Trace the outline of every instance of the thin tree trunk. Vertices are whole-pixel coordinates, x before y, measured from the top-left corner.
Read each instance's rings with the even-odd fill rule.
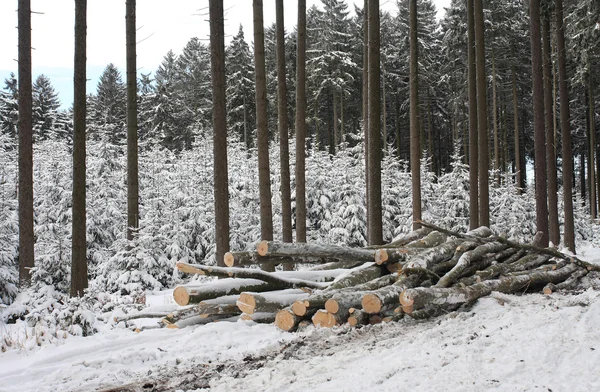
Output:
[[[22,289],[28,286],[31,280],[30,271],[34,266],[34,231],[33,208],[33,174],[32,99],[31,43],[31,9],[30,0],[19,0],[18,5],[18,110],[19,114],[18,121],[19,153],[19,187],[18,191],[19,213],[19,282]]]
[[[287,93],[286,76],[285,53],[284,18],[284,9],[283,0],[276,0],[276,20],[277,46],[276,50],[277,62],[278,92],[278,121],[280,149],[281,194],[282,206],[282,233],[284,242],[292,242],[293,238],[291,218],[291,199],[290,180],[289,157],[289,145],[288,138],[289,130],[287,112]],[[289,269],[293,265],[286,265],[283,267]]]
[[[487,116],[487,103],[486,80],[485,63],[484,22],[482,0],[474,0],[474,16],[477,86],[478,135],[479,191],[479,224],[485,226],[490,226],[489,207],[489,162],[488,139]]]
[[[383,68],[382,69],[383,76],[382,77],[382,122],[383,122],[382,127],[383,136],[382,137],[383,153],[384,157],[387,153],[387,137],[388,139],[387,130],[387,104],[386,93],[385,62],[385,58],[382,63]]]
[[[518,100],[517,87],[515,65],[513,64],[511,68],[512,80],[513,109],[514,125],[514,156],[516,179],[516,183],[518,191],[518,195],[522,193],[522,172],[520,155],[521,155],[520,151],[519,118],[519,104]]]
[[[369,101],[368,97],[369,73],[369,52],[368,48],[369,36],[369,23],[368,0],[364,0],[363,17],[363,49],[362,92],[362,114],[364,138],[365,162],[365,175],[366,197],[366,211],[367,233],[367,238],[370,238],[370,226],[369,222],[370,218],[369,210],[370,206],[369,175],[369,161],[368,157],[369,151]]]
[[[270,181],[269,148],[268,129],[267,104],[266,72],[265,67],[264,31],[263,10],[263,4],[262,0],[253,0],[254,32],[254,46],[255,68],[256,90],[256,117],[257,119],[259,174],[260,212],[261,224],[261,239],[266,240],[273,240],[273,228]]]
[[[412,201],[413,223],[413,231],[421,227],[416,221],[421,220],[421,186],[420,169],[421,149],[418,88],[418,53],[417,30],[417,4],[416,0],[410,0],[409,6],[410,20],[410,118],[410,161],[412,181]]]
[[[211,72],[212,72],[213,126],[214,180],[215,223],[216,257],[217,265],[224,266],[224,254],[229,251],[229,207],[227,149],[226,99],[225,93],[226,89],[225,65],[224,28],[224,19],[223,0],[209,0],[210,28]]]
[[[498,187],[500,184],[500,159],[499,140],[498,117],[497,83],[495,52],[492,48],[492,102],[493,123],[494,143],[494,172],[495,182]]]
[[[475,44],[474,27],[474,19],[473,0],[467,0],[467,32],[468,54],[468,90],[469,112],[469,180],[470,184],[469,193],[469,208],[470,212],[469,225],[471,231],[479,226],[479,201],[478,180],[479,176],[478,171],[478,141],[477,118],[477,95],[476,72]]]
[[[368,9],[369,15],[369,93],[369,142],[368,147],[369,189],[370,195],[368,213],[369,217],[368,221],[369,227],[369,245],[378,245],[383,243],[381,185],[381,165],[380,120],[381,107],[380,104],[380,31],[379,8],[379,0],[370,0]]]
[[[530,6],[530,33],[532,57],[532,74],[533,106],[534,128],[535,192],[536,206],[536,220],[537,230],[544,233],[541,242],[542,247],[548,247],[548,219],[546,161],[544,105],[544,94],[542,64],[541,30],[540,21],[540,0],[532,0]]]
[[[296,166],[295,170],[296,192],[296,242],[306,242],[306,202],[305,179],[306,120],[306,104],[305,81],[306,49],[306,0],[298,0],[297,48],[296,85],[296,117],[295,121],[296,135]]]
[[[588,160],[588,175],[590,202],[590,211],[592,219],[596,219],[597,217],[596,182],[595,152],[596,145],[595,136],[596,131],[595,128],[595,118],[594,120],[595,113],[594,96],[593,75],[589,74],[587,79],[588,83],[588,94],[589,126],[589,137]]]
[[[337,93],[334,91],[332,95],[333,103],[333,131],[332,129],[333,134],[331,139],[331,143],[330,150],[331,155],[335,155],[335,151],[339,141],[338,136],[338,104]]]
[[[553,116],[551,59],[550,28],[550,17],[549,13],[545,13],[542,26],[542,42],[544,94],[545,121],[546,129],[547,188],[548,216],[548,233],[549,241],[556,245],[560,244],[560,232],[558,218],[558,199],[556,162],[555,149],[554,130],[551,126],[554,122]]]
[[[128,216],[127,223],[127,239],[131,241],[139,226],[139,192],[138,169],[137,110],[137,78],[136,55],[136,0],[126,0],[126,33],[127,91],[127,212]]]
[[[344,93],[343,88],[340,94],[340,136],[339,141],[340,143],[344,143],[345,139],[345,127],[344,106]]]
[[[70,297],[83,296],[84,290],[88,287],[87,266],[86,221],[86,30],[87,0],[76,0],[75,4],[74,63],[74,91],[73,114],[73,191],[72,198],[73,202],[72,209],[72,255],[71,276]]]

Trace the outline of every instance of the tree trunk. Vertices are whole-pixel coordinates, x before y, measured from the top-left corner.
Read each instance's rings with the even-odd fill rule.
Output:
[[[479,224],[485,226],[490,226],[489,207],[489,163],[488,140],[487,115],[487,97],[485,63],[484,22],[482,0],[474,0],[474,18],[475,40],[477,87],[478,134],[478,150],[479,198]]]
[[[388,137],[387,130],[387,108],[386,85],[386,76],[385,61],[385,57],[382,62],[382,101],[383,99],[382,106],[382,134],[383,132],[382,138],[383,144],[382,142],[383,153],[384,157],[387,153],[387,141]]]
[[[26,288],[31,282],[30,272],[34,265],[34,240],[33,187],[33,154],[32,93],[31,48],[31,9],[30,0],[19,0],[18,5],[18,106],[19,170],[19,183],[18,192],[19,214],[19,282],[22,289]]]
[[[512,80],[513,109],[514,125],[514,156],[516,179],[516,185],[518,190],[518,194],[522,193],[521,183],[522,185],[522,172],[520,154],[519,118],[518,112],[519,106],[517,91],[517,87],[515,65],[513,64],[511,68]]]
[[[410,0],[410,63],[410,156],[410,162],[412,182],[412,202],[413,224],[413,231],[421,227],[418,224],[413,222],[421,219],[421,187],[420,168],[421,150],[420,129],[419,108],[418,85],[418,54],[417,19],[417,0]]]
[[[497,82],[495,52],[492,47],[492,107],[494,148],[494,171],[495,183],[498,187],[500,184],[500,157],[499,140],[498,117]]]
[[[590,74],[588,77],[588,94],[589,132],[588,164],[589,178],[590,212],[592,219],[597,219],[596,181],[595,153],[596,146],[595,133],[596,133],[595,126],[595,122],[594,85],[593,87],[594,77]]]
[[[366,207],[367,240],[370,238],[370,223],[369,225],[370,215],[369,211],[370,207],[369,172],[369,160],[368,156],[369,152],[369,88],[369,56],[369,23],[368,0],[364,0],[363,15],[363,58],[362,81],[362,114],[364,138],[365,164]]]
[[[266,240],[273,240],[273,229],[272,212],[270,179],[268,123],[267,110],[267,96],[265,62],[264,35],[263,8],[263,0],[253,0],[254,32],[254,46],[255,68],[256,92],[256,105],[258,157],[259,163],[259,183],[261,230],[261,239]]]
[[[72,255],[71,276],[70,297],[83,296],[84,290],[88,287],[87,266],[86,219],[86,33],[87,0],[76,0],[75,5],[75,28],[74,85],[73,120],[73,174],[72,237]]]
[[[545,233],[541,243],[543,247],[548,247],[548,219],[546,162],[544,104],[544,95],[542,65],[542,55],[540,21],[540,0],[532,0],[530,7],[530,31],[532,58],[533,104],[534,129],[535,177],[536,219],[537,230]]]
[[[477,95],[475,45],[473,0],[467,0],[467,32],[468,54],[468,90],[469,112],[469,216],[469,226],[471,230],[479,227],[479,220],[478,163],[478,141],[477,118]]]
[[[213,108],[212,114],[213,124],[214,181],[215,224],[216,256],[217,264],[222,266],[225,253],[229,251],[229,203],[228,180],[227,149],[226,98],[224,31],[223,0],[210,0],[209,4],[210,24],[210,40]]]
[[[370,0],[368,9],[369,15],[369,90],[369,119],[368,170],[369,174],[368,178],[369,184],[368,213],[369,217],[368,222],[368,239],[369,245],[378,245],[383,243],[381,185],[381,152],[380,119],[381,108],[380,101],[380,37],[379,0]]]
[[[556,0],[556,49],[558,53],[558,81],[560,88],[560,126],[562,138],[563,187],[563,197],[565,217],[564,228],[564,244],[571,252],[575,253],[575,227],[573,215],[573,153],[571,150],[571,115],[569,107],[569,91],[567,85],[567,69],[565,56],[565,34],[563,20],[563,0]]]
[[[132,241],[135,233],[139,227],[139,190],[138,167],[138,144],[137,135],[138,131],[137,114],[137,78],[136,55],[136,0],[126,0],[126,33],[127,93],[127,213],[128,217],[127,222],[127,240]]]
[[[555,150],[554,130],[551,126],[554,122],[553,115],[551,57],[550,17],[549,13],[545,13],[542,25],[542,41],[544,98],[546,134],[547,184],[548,220],[548,240],[558,247],[560,241],[560,233],[558,217],[558,201],[557,174]]]
[[[283,18],[284,11],[283,0],[276,0],[276,14],[277,46],[276,50],[277,60],[278,98],[278,120],[280,151],[281,190],[282,210],[282,233],[284,242],[292,242],[293,240],[291,217],[291,200],[288,138],[289,130],[287,112],[287,94],[286,77],[285,54],[284,17]],[[283,268],[293,268],[293,265],[287,264]]]
[[[306,201],[305,178],[305,161],[306,139],[306,104],[305,81],[306,51],[306,0],[298,0],[297,49],[296,84],[296,117],[295,121],[296,137],[296,166],[295,171],[296,193],[296,241],[302,243],[306,242]]]

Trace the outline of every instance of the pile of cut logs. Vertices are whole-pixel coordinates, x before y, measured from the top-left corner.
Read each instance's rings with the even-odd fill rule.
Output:
[[[207,283],[178,286],[173,293],[175,301],[184,308],[166,316],[161,321],[169,328],[179,328],[194,324],[240,319],[271,323],[286,331],[294,331],[310,325],[332,327],[347,324],[354,326],[397,320],[405,316],[420,319],[446,314],[493,292],[514,293],[542,291],[546,294],[576,286],[580,278],[592,270],[600,271],[600,265],[594,265],[551,248],[537,247],[541,234],[537,234],[531,244],[518,243],[493,234],[489,228],[481,227],[464,234],[454,232],[420,221],[421,228],[381,246],[365,248],[263,241],[258,244],[256,252],[228,252],[224,260],[227,267],[219,267],[178,263],[177,268],[182,272],[222,278]],[[295,271],[266,272],[254,266],[270,266],[290,263],[305,268]]]

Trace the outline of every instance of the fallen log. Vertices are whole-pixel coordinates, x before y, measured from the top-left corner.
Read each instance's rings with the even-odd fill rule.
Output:
[[[357,293],[374,290],[391,285],[397,280],[397,275],[389,274],[391,275],[385,275],[367,282],[350,287],[336,290],[324,290],[313,294],[306,299],[295,301],[292,305],[292,311],[298,316],[304,316],[311,311],[315,311],[318,309],[323,308],[328,300],[339,294],[342,295]]]
[[[432,231],[423,238],[410,243],[404,247],[389,247],[385,246],[380,248],[375,251],[375,260],[376,264],[380,265],[384,263],[403,262],[407,260],[410,256],[420,252],[425,248],[431,248],[439,245],[446,241],[446,236],[438,231]]]
[[[436,283],[435,287],[448,287],[452,285],[471,264],[480,260],[488,253],[496,253],[503,250],[508,246],[497,242],[490,242],[479,246],[472,250],[465,252],[460,257],[456,265]]]
[[[399,236],[393,239],[389,245],[396,247],[401,247],[410,243],[418,240],[424,237],[429,234],[432,230],[426,227],[422,227],[407,234]]]
[[[243,313],[240,317],[240,320],[247,321],[252,321],[256,323],[260,323],[269,324],[274,322],[275,320],[275,315],[274,313],[264,312],[261,312],[252,314],[247,314]]]
[[[269,241],[261,241],[257,246],[257,253],[261,256],[277,256],[290,257],[294,256],[300,258],[304,257],[327,258],[339,260],[354,260],[366,262],[370,261],[375,262],[373,250],[346,247],[334,245],[309,244],[303,243],[285,243]]]
[[[335,326],[340,326],[346,322],[348,317],[348,313],[342,314],[341,313],[333,314],[326,310],[322,309],[316,312],[312,317],[312,322],[315,327],[329,328],[333,328]]]
[[[272,264],[273,266],[281,264],[325,264],[331,262],[331,258],[317,257],[312,257],[304,256],[306,257],[284,256],[261,256],[256,252],[247,251],[243,252],[227,252],[224,256],[224,264],[228,267],[234,267],[264,264]]]
[[[330,284],[325,290],[333,291],[365,283],[378,278],[385,274],[383,268],[377,265],[370,265],[351,270],[346,274],[339,277]]]
[[[241,293],[237,300],[236,305],[242,313],[250,315],[258,312],[265,313],[274,313],[278,311],[282,308],[290,305],[296,301],[302,299],[307,298],[309,294],[300,290],[285,290],[287,291],[282,291],[262,293],[261,294],[248,292]]]
[[[316,289],[322,289],[328,286],[324,283],[309,281],[304,279],[288,278],[280,277],[275,274],[256,269],[232,268],[198,265],[193,265],[181,262],[176,264],[177,268],[181,271],[187,273],[191,273],[209,276],[241,278],[258,279],[268,283],[276,284],[286,288],[293,288],[306,287]],[[295,272],[291,271],[280,273],[292,274]]]
[[[383,310],[387,306],[393,304],[397,306],[399,294],[409,288],[415,287],[423,280],[420,276],[415,274],[400,279],[392,285],[364,294],[361,300],[362,310],[370,314],[378,313]]]
[[[492,242],[494,241],[503,243],[511,247],[524,250],[530,252],[538,253],[566,260],[583,268],[585,268],[589,271],[600,271],[600,264],[593,264],[580,259],[574,256],[565,254],[553,248],[544,248],[534,245],[524,244],[509,240],[500,236],[491,236],[486,238],[479,238],[479,241],[484,242]],[[420,220],[416,222],[423,226],[455,236],[462,238],[474,239],[478,239],[468,233],[465,235],[447,230],[435,225]]]
[[[436,287],[424,288],[413,288],[403,291],[400,295],[400,302],[405,312],[409,314],[414,311],[428,307],[441,307],[445,309],[473,301],[483,296],[489,295],[493,291],[498,291],[504,293],[511,293],[531,289],[551,283],[555,284],[566,280],[572,273],[576,271],[579,267],[573,264],[568,265],[555,271],[543,272],[535,272],[525,275],[500,277],[500,279],[484,281],[471,286],[463,287],[440,288]]]
[[[484,270],[476,272],[476,279],[479,281],[488,280],[510,272],[525,271],[534,268],[547,262],[551,257],[547,255],[539,254],[529,254],[510,264],[505,263],[501,263],[490,266]]]
[[[359,309],[355,309],[353,308],[349,310],[350,315],[348,318],[348,324],[353,327],[355,327],[363,325],[367,325],[369,321],[369,313],[363,311]]]
[[[202,284],[191,284],[183,286],[177,286],[173,292],[173,296],[176,303],[181,306],[185,306],[191,304],[196,304],[203,301],[229,295],[239,294],[244,291],[261,292],[273,290],[279,290],[287,288],[279,284],[266,282],[256,279],[242,279],[226,278]]]
[[[358,266],[365,264],[366,262],[358,260],[347,260],[345,261],[336,261],[325,264],[315,266],[309,269],[311,271],[320,271],[340,269],[351,269]]]
[[[277,312],[275,318],[275,325],[282,330],[291,332],[295,330],[303,320],[312,316],[317,310],[310,310],[306,315],[302,316],[298,316],[292,311],[291,307],[287,307]]]
[[[575,288],[579,280],[589,272],[587,269],[580,268],[580,269],[574,272],[568,279],[563,282],[555,284],[553,283],[549,283],[543,288],[543,292],[545,295],[549,295],[555,292],[562,290],[567,290]]]

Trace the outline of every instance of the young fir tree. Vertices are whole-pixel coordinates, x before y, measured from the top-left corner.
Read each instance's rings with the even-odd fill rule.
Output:
[[[33,85],[33,116],[34,136],[36,141],[40,141],[56,137],[56,131],[58,120],[58,110],[60,106],[60,101],[58,96],[53,87],[49,78],[43,74],[38,76]]]
[[[233,135],[239,140],[243,141],[248,149],[253,145],[255,124],[255,117],[254,72],[252,56],[248,44],[245,40],[241,24],[238,33],[234,36],[226,49],[227,99],[227,107],[228,123]]]
[[[112,62],[105,69],[100,77],[97,87],[96,95],[92,97],[88,111],[91,120],[90,127],[90,133],[95,140],[104,140],[108,141],[112,144],[121,146],[126,144],[126,89],[122,79],[120,72]]]

